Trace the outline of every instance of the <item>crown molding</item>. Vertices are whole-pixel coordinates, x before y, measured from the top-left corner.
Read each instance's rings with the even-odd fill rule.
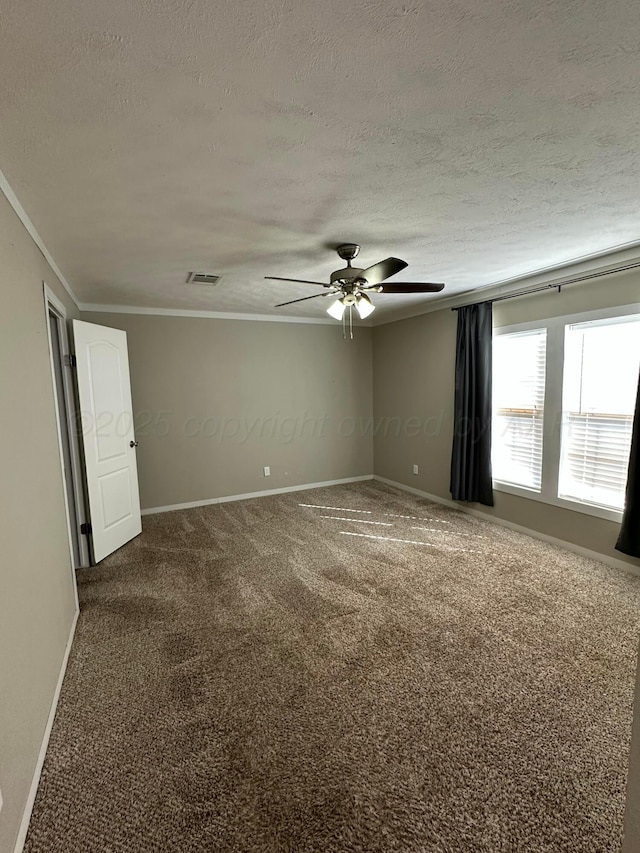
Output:
[[[78,306],[81,312],[128,314],[149,315],[172,317],[212,319],[285,323],[326,325],[337,326],[338,322],[334,319],[293,316],[222,312],[199,310],[149,307],[122,305],[109,305],[86,303],[82,303]],[[371,327],[371,322],[354,322],[354,326],[361,327]]]
[[[577,275],[612,270],[621,265],[640,261],[640,242],[636,241],[612,247],[606,250],[572,259],[563,263],[538,269],[518,276],[466,290],[449,297],[442,297],[430,300],[427,304],[393,312],[389,317],[381,317],[372,325],[380,326],[445,309],[488,300],[514,293],[524,288],[548,284],[559,285]]]
[[[69,283],[51,255],[35,227],[21,204],[3,172],[0,170],[0,189],[38,248],[75,305],[80,309],[80,303]]]

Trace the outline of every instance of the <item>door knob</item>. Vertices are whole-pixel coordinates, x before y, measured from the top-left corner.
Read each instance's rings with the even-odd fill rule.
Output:
[[[131,448],[139,446],[138,445],[138,441],[131,440],[129,443],[129,444]]]

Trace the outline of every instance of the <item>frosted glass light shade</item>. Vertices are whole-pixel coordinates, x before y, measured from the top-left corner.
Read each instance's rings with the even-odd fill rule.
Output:
[[[342,320],[346,307],[343,303],[341,299],[338,299],[330,305],[330,306],[327,310],[328,314],[337,320]]]
[[[356,307],[358,312],[361,319],[364,319],[372,314],[375,309],[374,305],[367,296],[361,294],[358,298]]]

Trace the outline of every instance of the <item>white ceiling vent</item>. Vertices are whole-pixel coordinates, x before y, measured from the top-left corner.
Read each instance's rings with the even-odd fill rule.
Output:
[[[189,272],[185,283],[205,284],[213,286],[217,285],[220,279],[220,276],[212,274],[193,272]]]

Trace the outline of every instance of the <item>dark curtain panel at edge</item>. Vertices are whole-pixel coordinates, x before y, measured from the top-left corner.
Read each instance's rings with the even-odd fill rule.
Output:
[[[640,377],[637,395],[627,482],[625,507],[620,534],[615,547],[621,552],[636,557],[640,557]]]
[[[492,386],[492,303],[480,303],[458,309],[456,355],[454,422],[450,491],[454,500],[481,503],[493,507],[491,456]]]

